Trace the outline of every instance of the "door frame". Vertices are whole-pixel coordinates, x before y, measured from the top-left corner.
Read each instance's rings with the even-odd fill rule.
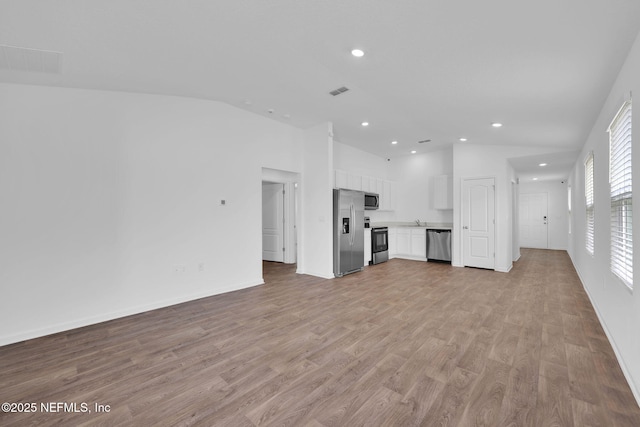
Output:
[[[262,242],[263,248],[262,259],[270,261],[281,262],[285,262],[285,250],[286,246],[285,235],[285,217],[286,205],[285,194],[286,196],[285,184],[281,183],[275,183],[268,181],[262,181]],[[270,251],[272,255],[265,256],[265,212],[268,212],[265,208],[265,187],[269,186],[273,189],[269,191],[269,195],[273,194],[276,198],[275,209],[275,226],[269,230],[278,232],[270,232],[269,235],[273,236],[277,236],[278,244],[274,251]],[[272,212],[270,204],[268,211]]]
[[[283,184],[285,192],[284,197],[284,237],[283,241],[284,247],[284,264],[297,264],[300,256],[298,252],[299,232],[298,216],[299,216],[300,193],[299,183],[301,180],[299,173],[263,167],[261,182],[265,182],[277,184]]]
[[[497,243],[497,223],[496,219],[497,213],[497,199],[498,181],[496,176],[487,175],[489,176],[481,176],[461,177],[460,182],[460,235],[458,241],[460,245],[460,252],[461,266],[466,268],[465,261],[465,253],[464,228],[465,196],[464,192],[465,182],[484,179],[492,179],[494,183],[494,202],[493,200],[494,222],[493,238],[494,248],[494,261],[493,270],[496,270],[496,264],[498,248]]]
[[[519,180],[511,180],[512,202],[512,261],[518,261],[521,255],[519,241],[520,240],[519,233],[519,214],[520,216],[519,207],[520,200],[519,195]]]
[[[544,194],[546,203],[545,204],[546,208],[545,239],[546,244],[545,247],[523,246],[521,236],[519,236],[518,246],[520,247],[542,249],[549,249],[549,229],[548,225],[549,219],[549,191],[537,191],[535,192],[523,192],[519,194],[519,203],[521,202],[523,195],[540,195]],[[521,213],[521,207],[519,204],[518,208],[518,219]],[[521,226],[520,220],[518,225]]]

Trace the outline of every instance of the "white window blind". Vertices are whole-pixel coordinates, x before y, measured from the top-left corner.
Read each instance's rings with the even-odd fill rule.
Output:
[[[590,152],[585,161],[585,193],[586,215],[586,225],[585,246],[588,252],[593,255],[594,253],[594,185],[593,181],[594,169],[594,161],[593,152]]]
[[[621,108],[609,127],[610,151],[609,179],[610,185],[611,217],[611,251],[610,255],[611,271],[617,276],[629,287],[633,287],[632,197],[632,159],[631,116],[632,110],[630,101],[627,101]]]

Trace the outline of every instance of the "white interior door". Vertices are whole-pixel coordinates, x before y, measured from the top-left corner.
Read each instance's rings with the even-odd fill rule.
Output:
[[[491,269],[495,269],[495,178],[484,178],[463,180],[463,228],[463,265],[471,267],[477,267]]]
[[[263,260],[282,262],[284,261],[284,185],[263,183],[262,188],[262,231],[263,253]]]
[[[548,193],[524,193],[520,195],[519,215],[520,229],[520,247],[548,249]]]

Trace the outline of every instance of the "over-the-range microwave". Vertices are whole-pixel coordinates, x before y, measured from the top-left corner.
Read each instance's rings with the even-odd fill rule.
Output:
[[[365,210],[375,210],[379,209],[379,195],[375,193],[366,193],[365,191],[364,197],[365,195],[365,200],[364,204]]]

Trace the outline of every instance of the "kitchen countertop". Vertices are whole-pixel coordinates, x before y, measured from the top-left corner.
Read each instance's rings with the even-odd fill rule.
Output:
[[[437,223],[421,222],[421,225],[419,226],[414,222],[381,222],[379,223],[371,223],[371,228],[378,227],[401,228],[429,229],[450,230],[452,229],[452,224],[448,223]]]

